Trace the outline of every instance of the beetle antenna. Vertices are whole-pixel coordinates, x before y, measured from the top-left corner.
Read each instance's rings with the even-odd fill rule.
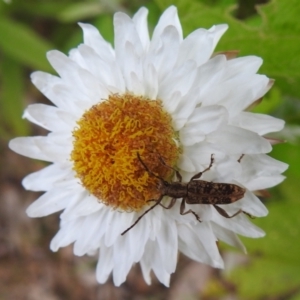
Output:
[[[158,153],[160,162],[166,167],[174,171],[179,182],[180,182],[182,181],[182,177],[178,170],[177,170],[171,166],[167,165],[163,158],[160,154],[161,153],[156,152]]]
[[[143,161],[140,156],[139,152],[137,152],[137,156],[140,162],[148,173],[153,176],[164,182],[165,182],[165,180],[159,176],[155,174],[151,171],[149,169],[145,163]]]
[[[156,201],[156,203],[144,212],[131,226],[121,233],[121,235],[124,235],[125,234],[137,224],[149,211],[153,209],[157,206],[159,205],[163,198],[163,194],[158,200],[154,200]]]

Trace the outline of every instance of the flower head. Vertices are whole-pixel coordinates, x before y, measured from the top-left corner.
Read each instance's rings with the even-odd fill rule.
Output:
[[[215,241],[219,240],[245,250],[236,234],[252,237],[261,237],[265,233],[249,221],[247,215],[266,216],[267,209],[255,195],[255,191],[268,188],[281,182],[284,178],[281,174],[288,166],[267,156],[271,149],[271,144],[265,134],[283,129],[284,121],[265,115],[250,113],[245,110],[268,91],[273,83],[266,76],[256,74],[263,60],[254,56],[229,59],[225,54],[212,55],[217,42],[227,29],[227,25],[214,26],[208,30],[198,29],[184,39],[176,8],[171,6],[162,14],[150,40],[147,25],[147,10],[143,7],[131,18],[123,13],[116,13],[114,19],[115,41],[114,49],[104,40],[95,27],[81,23],[85,41],[67,56],[57,51],[50,51],[47,58],[59,76],[38,72],[32,73],[32,81],[55,105],[32,104],[25,110],[24,117],[51,132],[46,136],[16,138],[10,142],[11,149],[25,156],[50,162],[49,166],[24,178],[23,184],[26,189],[46,192],[29,207],[27,212],[30,217],[39,217],[62,211],[59,231],[52,241],[50,246],[53,251],[73,243],[75,255],[99,254],[96,275],[100,283],[104,283],[112,272],[115,285],[123,283],[132,265],[139,261],[146,282],[150,283],[151,269],[163,284],[168,285],[171,273],[175,272],[178,250],[194,260],[219,268],[224,266]],[[192,204],[191,190],[186,184],[195,174],[199,174],[195,180],[202,180],[203,194],[205,183],[214,197],[215,206],[201,194],[196,194],[196,204]],[[177,186],[186,187],[185,198]],[[223,189],[225,194],[213,192],[212,188]],[[230,200],[221,204],[227,192]],[[182,184],[173,185],[182,176]],[[172,192],[165,190],[168,182]],[[174,190],[177,194],[171,199]]]

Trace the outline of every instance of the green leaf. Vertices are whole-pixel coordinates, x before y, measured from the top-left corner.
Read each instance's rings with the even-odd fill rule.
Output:
[[[239,295],[241,299],[266,299],[266,296],[274,296],[280,294],[285,294],[299,286],[300,278],[300,245],[298,241],[300,234],[300,220],[299,215],[300,207],[300,203],[298,199],[298,193],[294,196],[298,201],[289,198],[284,192],[288,189],[282,185],[280,187],[281,192],[277,200],[273,198],[268,206],[269,210],[269,216],[255,220],[255,223],[266,231],[266,237],[259,239],[253,240],[242,238],[249,252],[250,264],[236,269],[229,274],[229,278],[237,286]],[[289,187],[294,186],[294,191],[296,186],[296,180],[293,184],[289,183]]]
[[[280,192],[282,197],[275,202],[273,198],[271,203],[267,205],[270,214],[267,217],[256,219],[255,224],[262,228],[266,232],[266,236],[261,239],[248,239],[242,238],[248,250],[254,253],[260,253],[261,255],[278,262],[296,265],[300,268],[300,243],[296,242],[300,234],[300,220],[299,216],[300,206],[300,202],[293,199],[288,199],[282,188]]]
[[[94,24],[98,29],[102,35],[104,39],[112,44],[114,43],[114,34],[113,21],[113,17],[110,15],[100,15],[102,16],[98,17],[94,23]]]
[[[266,232],[266,237],[259,239],[251,239],[240,237],[248,250],[248,257],[251,263],[239,267],[229,273],[229,280],[236,286],[239,299],[272,299],[272,297],[278,296],[274,299],[291,299],[283,296],[292,293],[299,288],[300,276],[300,245],[298,241],[300,234],[300,221],[299,214],[300,210],[299,191],[299,185],[300,175],[299,171],[294,175],[295,170],[287,170],[287,179],[281,184],[275,188],[271,189],[271,197],[267,199],[265,203],[269,210],[268,216],[263,218],[257,218],[252,221]],[[277,145],[279,149],[275,156],[279,154],[285,156],[291,154],[290,160],[299,168],[299,147],[293,146],[287,144]],[[280,298],[278,295],[284,295]]]
[[[299,149],[300,147],[299,143],[294,145],[295,144],[291,144],[287,143],[280,144],[273,147],[272,153],[272,157],[276,158],[276,159],[284,161],[289,164],[289,167],[286,173],[286,176],[290,179],[288,180],[293,180],[293,178],[300,180],[300,160]]]
[[[297,294],[295,293],[294,295],[289,298],[289,300],[300,300],[300,295],[299,288],[297,289],[298,293]]]
[[[7,18],[2,15],[0,19],[0,49],[8,56],[20,62],[33,69],[37,69],[47,71],[52,71],[50,66],[46,59],[46,52],[53,48],[50,43],[46,42],[42,38],[38,36],[30,29],[23,24],[20,24],[13,20]]]
[[[59,13],[68,6],[68,3],[64,1],[60,1],[60,2],[54,0],[50,2],[43,1],[29,0],[25,1],[19,0],[13,0],[9,8],[10,11],[19,14],[17,13],[22,13],[23,18],[24,17],[28,17],[34,18],[38,17],[40,18],[55,19],[57,14]]]
[[[8,57],[3,57],[3,60],[1,70],[1,77],[2,81],[1,90],[1,116],[2,124],[4,123],[8,130],[5,131],[5,135],[1,137],[3,137],[6,139],[16,135],[27,135],[29,131],[28,123],[21,119],[23,111],[23,97],[24,91],[23,72],[22,67],[13,60]]]
[[[250,300],[255,299],[271,299],[271,297],[276,297],[273,299],[291,299],[289,298],[277,297],[281,294],[284,295],[299,287],[300,278],[299,265],[287,264],[271,260],[268,258],[263,257],[255,260],[243,268],[236,269],[230,273],[229,278],[237,286],[238,299]]]
[[[282,103],[283,99],[281,92],[281,91],[277,86],[273,87],[272,88],[263,99],[261,103],[252,109],[251,110],[252,112],[257,113],[262,113],[267,114],[274,113],[274,112],[281,103]]]
[[[103,12],[103,8],[100,2],[101,1],[97,2],[93,2],[75,3],[71,4],[62,11],[57,15],[58,19],[63,22],[75,22],[88,18],[96,16]]]

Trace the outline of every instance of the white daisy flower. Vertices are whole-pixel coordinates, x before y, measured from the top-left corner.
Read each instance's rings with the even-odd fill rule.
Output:
[[[124,13],[116,13],[114,17],[115,47],[111,46],[91,24],[81,24],[85,42],[67,56],[58,51],[50,51],[46,56],[59,76],[36,71],[32,76],[33,83],[55,106],[34,103],[25,110],[24,117],[51,132],[46,136],[14,138],[9,145],[15,152],[32,158],[52,162],[49,166],[24,178],[23,184],[26,189],[46,192],[29,207],[27,212],[30,217],[40,217],[62,211],[60,229],[50,245],[53,252],[74,242],[74,255],[95,254],[99,256],[96,272],[98,282],[104,283],[112,273],[115,286],[122,284],[133,264],[139,262],[146,282],[151,283],[150,271],[153,270],[158,279],[167,286],[176,267],[178,250],[194,260],[222,269],[224,264],[215,241],[220,240],[245,250],[237,234],[255,238],[264,236],[264,232],[250,222],[246,214],[259,217],[267,215],[267,210],[253,191],[269,188],[285,179],[281,174],[288,166],[266,155],[271,149],[271,143],[264,135],[283,129],[284,121],[265,115],[244,111],[268,91],[272,83],[266,76],[256,74],[263,60],[254,56],[229,59],[223,54],[212,56],[216,44],[227,29],[227,25],[218,25],[208,29],[198,29],[184,39],[176,8],[172,5],[162,14],[150,40],[147,25],[147,9],[141,8],[132,19]],[[177,181],[175,169],[181,174],[183,187],[196,174],[206,170],[199,179],[207,181],[208,195],[196,194],[197,203],[234,202],[225,205],[189,204],[195,195],[186,194],[184,211],[180,207],[182,200],[176,196],[173,206],[167,209],[158,204],[130,228],[142,214],[156,203],[147,201],[160,198],[164,184]],[[233,188],[223,195],[214,193],[212,187]],[[160,204],[168,207],[172,195],[167,193]],[[171,184],[174,193],[180,191]],[[214,187],[213,183],[227,183]],[[190,209],[193,213],[181,214]]]

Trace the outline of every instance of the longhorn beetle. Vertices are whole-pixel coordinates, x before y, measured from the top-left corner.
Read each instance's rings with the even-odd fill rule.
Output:
[[[210,164],[207,168],[191,177],[190,182],[182,182],[182,176],[177,170],[172,167],[167,165],[160,155],[160,159],[161,163],[175,172],[178,181],[174,182],[168,182],[159,176],[150,171],[137,152],[138,159],[145,169],[150,175],[155,177],[159,180],[158,189],[160,193],[160,198],[148,200],[148,202],[152,201],[157,202],[148,209],[127,229],[120,234],[123,235],[131,229],[151,210],[159,205],[167,209],[172,208],[178,198],[182,198],[180,208],[180,214],[184,215],[192,213],[199,222],[201,221],[197,213],[190,209],[185,212],[185,204],[212,204],[219,214],[226,218],[231,218],[243,212],[250,217],[253,217],[240,209],[230,217],[226,211],[216,204],[229,204],[237,201],[244,197],[245,189],[235,184],[219,183],[215,183],[202,180],[195,180],[200,178],[204,173],[210,170],[214,161],[213,153],[211,156]],[[164,196],[168,196],[172,198],[168,206],[163,205],[161,202]],[[239,163],[244,155],[242,155],[238,161]]]

